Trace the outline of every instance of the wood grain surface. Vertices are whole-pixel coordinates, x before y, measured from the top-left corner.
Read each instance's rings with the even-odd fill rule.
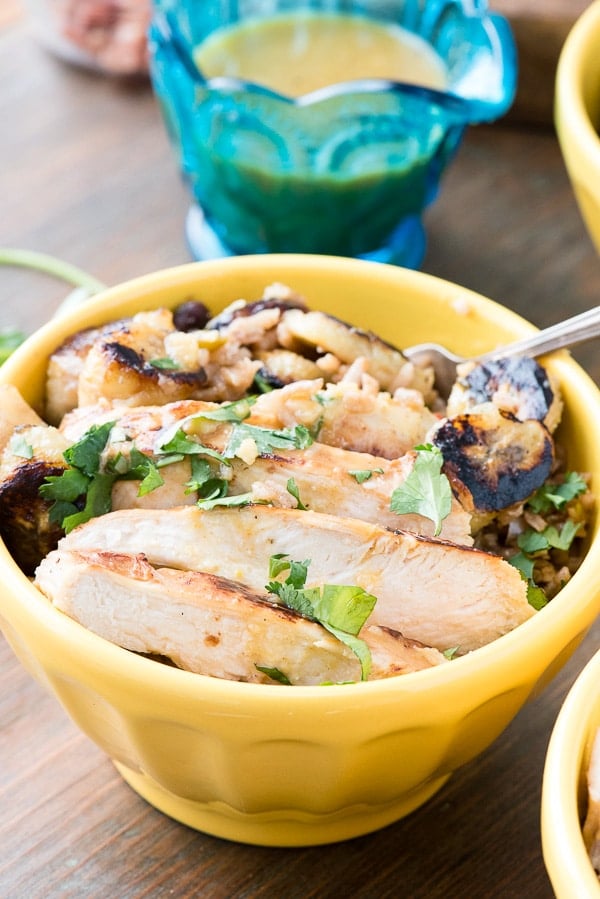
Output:
[[[407,897],[411,899],[547,898],[553,896],[541,855],[539,823],[540,790],[546,746],[559,706],[579,670],[600,644],[600,622],[542,695],[526,706],[491,749],[455,775],[435,798],[409,817],[377,833],[345,843],[313,849],[279,850],[236,845],[190,830],[155,811],[126,786],[104,754],[82,735],[59,707],[17,662],[6,642],[0,637],[0,896],[10,899],[53,899],[167,897],[303,899],[307,897]],[[116,82],[65,66],[38,47],[25,20],[0,31],[0,244],[52,253],[93,273],[109,285],[164,266],[190,261],[182,232],[187,200],[148,84]],[[471,130],[443,184],[441,196],[428,213],[429,246],[423,269],[491,296],[541,326],[594,306],[600,298],[600,262],[583,227],[552,129],[499,124]],[[65,286],[51,278],[0,268],[0,325],[18,325],[30,331],[51,315],[65,294]],[[597,381],[600,377],[598,342],[577,349],[575,355]]]

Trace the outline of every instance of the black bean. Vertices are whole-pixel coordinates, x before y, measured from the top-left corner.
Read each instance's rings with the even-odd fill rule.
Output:
[[[205,328],[206,325],[210,318],[210,313],[207,307],[203,302],[195,300],[189,300],[180,304],[174,311],[173,317],[175,328],[180,331],[186,332]]]

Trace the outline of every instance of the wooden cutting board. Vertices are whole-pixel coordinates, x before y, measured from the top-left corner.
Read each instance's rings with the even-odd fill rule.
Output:
[[[552,124],[555,74],[560,51],[568,33],[576,20],[590,4],[591,0],[490,0],[490,9],[504,15],[510,22],[517,46],[519,59],[519,81],[515,102],[507,118],[521,122],[540,124]]]

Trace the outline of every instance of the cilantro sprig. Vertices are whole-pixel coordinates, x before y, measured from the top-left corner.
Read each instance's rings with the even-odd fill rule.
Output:
[[[266,587],[267,591],[277,596],[283,604],[307,618],[318,622],[335,637],[351,649],[358,659],[361,667],[361,680],[367,680],[371,666],[371,655],[368,645],[358,634],[371,613],[377,601],[376,597],[357,586],[325,584],[321,587],[306,588],[305,584],[310,560],[300,561],[288,560],[287,554],[275,554],[270,558],[269,573],[270,580]],[[285,572],[289,573],[284,581],[274,579]]]
[[[94,425],[85,433],[81,439],[66,450],[63,455],[68,467],[60,476],[47,476],[39,489],[41,497],[54,501],[49,514],[50,520],[61,525],[67,533],[80,524],[92,518],[110,511],[112,487],[118,475],[116,471],[101,471],[101,458],[115,422],[108,422],[100,425]]]
[[[428,518],[435,524],[434,536],[440,536],[443,520],[451,513],[452,493],[447,476],[442,472],[443,456],[440,449],[430,444],[415,446],[417,455],[412,469],[403,483],[394,490],[391,496],[390,509],[399,514],[416,513]]]
[[[152,459],[139,451],[131,441],[118,434],[125,447],[112,457],[104,458],[105,452],[114,437],[115,422],[110,421],[99,425],[92,425],[81,439],[65,450],[63,454],[67,467],[61,475],[47,476],[39,489],[40,495],[45,499],[54,501],[49,513],[51,521],[60,524],[67,533],[80,524],[112,510],[112,488],[116,480],[140,480],[138,495],[144,496],[164,483],[158,467]]]
[[[582,525],[567,517],[562,523],[550,523],[540,530],[528,526],[517,538],[518,551],[507,560],[519,570],[522,576],[527,582],[527,598],[530,605],[537,610],[543,608],[549,600],[543,588],[536,583],[535,576],[536,561],[548,557],[554,550],[568,552]],[[567,505],[587,490],[586,480],[575,472],[567,472],[561,482],[553,482],[542,485],[526,503],[526,508],[538,515],[551,516],[558,512],[564,512]]]

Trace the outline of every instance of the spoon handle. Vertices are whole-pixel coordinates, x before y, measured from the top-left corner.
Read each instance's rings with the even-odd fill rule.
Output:
[[[600,305],[585,312],[546,328],[531,336],[486,353],[476,357],[476,361],[481,362],[489,361],[500,356],[505,358],[520,355],[540,356],[546,353],[569,346],[573,346],[596,337],[600,336]]]

